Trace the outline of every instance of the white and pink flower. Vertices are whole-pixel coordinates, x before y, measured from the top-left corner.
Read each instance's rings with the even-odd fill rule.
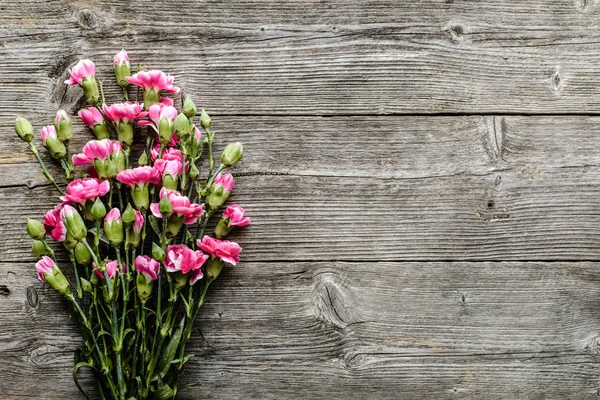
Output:
[[[43,224],[46,230],[47,235],[56,241],[61,242],[65,241],[66,237],[67,231],[66,227],[62,221],[60,216],[63,205],[62,203],[45,213],[43,219]]]
[[[134,102],[127,102],[123,103],[116,103],[109,106],[103,105],[103,112],[107,119],[118,125],[118,124],[123,123],[127,124],[137,120],[146,116],[147,112],[143,111],[143,104],[138,103]]]
[[[35,265],[37,270],[38,278],[41,282],[45,282],[44,274],[48,274],[53,275],[53,269],[58,267],[57,266],[53,259],[47,256],[43,256]]]
[[[104,118],[101,112],[95,107],[88,107],[90,108],[80,110],[78,114],[82,121],[92,130],[96,125],[102,125],[104,122]]]
[[[237,243],[226,240],[221,240],[213,238],[209,236],[204,236],[201,240],[197,240],[197,245],[201,250],[210,255],[213,259],[217,257],[235,266],[240,260],[239,254],[243,250]]]
[[[158,275],[160,272],[160,263],[157,261],[147,256],[137,256],[134,263],[136,271],[141,274],[145,277],[147,282],[158,279]]]
[[[249,217],[245,217],[245,211],[241,206],[237,205],[229,205],[223,213],[223,218],[228,220],[228,227],[237,226],[247,226],[251,221]]]
[[[122,171],[117,174],[117,180],[122,183],[132,188],[136,185],[141,186],[148,184],[161,185],[162,181],[161,175],[159,171],[155,168],[150,166],[142,166],[131,169],[127,169]]]
[[[120,142],[107,139],[101,140],[93,140],[88,142],[83,148],[80,154],[73,155],[72,160],[74,165],[78,166],[82,166],[90,164],[93,164],[94,160],[97,159],[103,161],[114,154],[119,152],[122,150],[122,146]]]
[[[153,70],[149,71],[141,71],[130,77],[126,77],[127,81],[133,85],[142,87],[146,91],[153,90],[157,93],[162,90],[171,94],[175,94],[179,92],[179,88],[173,85],[174,77],[159,70]]]

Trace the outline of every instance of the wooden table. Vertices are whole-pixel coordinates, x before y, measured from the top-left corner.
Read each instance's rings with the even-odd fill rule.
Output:
[[[81,342],[61,298],[36,279],[25,225],[26,217],[40,217],[57,200],[12,127],[16,114],[29,118],[39,131],[61,107],[73,114],[84,102],[79,89],[64,86],[68,68],[81,58],[93,58],[114,102],[119,94],[112,82],[112,55],[125,46],[134,62],[173,73],[179,86],[212,114],[219,148],[233,139],[244,142],[246,155],[236,172],[235,202],[243,203],[254,224],[233,237],[244,246],[243,263],[228,270],[211,293],[191,345],[196,355],[186,368],[185,382],[200,384],[181,392],[180,399],[518,399],[598,399],[600,384],[600,38],[600,4],[590,0],[426,0],[181,1],[143,2],[0,0],[0,361],[0,399],[68,399],[81,398],[71,379],[72,352]],[[78,120],[74,148],[78,149],[90,136]]]

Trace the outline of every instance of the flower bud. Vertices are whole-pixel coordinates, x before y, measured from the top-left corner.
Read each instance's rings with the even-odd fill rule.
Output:
[[[135,220],[136,216],[135,212],[130,203],[125,210],[122,215],[122,221],[126,227],[128,227],[132,225]]]
[[[68,115],[65,110],[59,110],[56,115],[55,123],[54,125],[56,130],[57,136],[59,140],[67,145],[69,144],[73,136],[72,129],[72,121]]]
[[[81,277],[80,276],[81,286],[84,292],[91,293],[93,292],[93,287],[90,281],[87,280]]]
[[[189,170],[189,174],[188,175],[191,180],[195,180],[197,179],[199,175],[199,171],[196,165],[194,164],[193,163]]]
[[[160,262],[164,261],[165,256],[165,252],[164,251],[157,243],[153,242],[152,245],[152,258]]]
[[[183,113],[189,118],[193,118],[197,112],[197,110],[196,106],[189,96],[186,96],[186,97],[183,104]]]
[[[169,196],[163,196],[160,201],[159,204],[159,210],[163,216],[166,216],[172,212],[172,205],[168,197]]]
[[[39,280],[47,283],[61,294],[66,295],[71,292],[69,282],[51,257],[43,256],[36,264],[36,268]]]
[[[97,140],[101,140],[110,138],[110,133],[106,124],[104,123],[102,124],[97,124],[93,127],[93,131],[95,136]]]
[[[75,241],[81,241],[86,237],[87,233],[87,229],[83,220],[81,216],[78,211],[71,206],[65,205],[61,211],[61,219],[65,225],[67,229],[68,234],[70,234]]]
[[[106,214],[106,209],[103,203],[100,199],[99,196],[94,203],[91,209],[91,213],[95,220],[99,220],[103,218]]]
[[[32,248],[32,252],[36,257],[41,258],[44,256],[54,256],[54,252],[52,250],[47,244],[45,241],[38,240],[34,240],[33,243]]]
[[[107,238],[112,246],[117,247],[123,242],[124,238],[123,222],[118,208],[113,208],[106,216],[104,222],[104,231]]]
[[[61,160],[65,158],[66,154],[66,149],[63,143],[59,141],[54,126],[49,125],[42,128],[41,139],[44,146],[49,152],[52,157],[57,160]]]
[[[221,155],[221,161],[225,167],[229,167],[233,166],[242,158],[243,154],[243,147],[241,143],[237,142],[228,144]]]
[[[206,112],[203,108],[201,112],[200,121],[201,125],[205,130],[210,129],[211,125],[211,119],[207,112]]]
[[[129,86],[129,82],[125,79],[131,75],[131,68],[128,55],[124,49],[123,49],[114,56],[114,68],[115,76],[119,85],[122,87],[126,87]]]
[[[31,238],[42,241],[44,240],[46,235],[46,231],[43,224],[40,221],[28,218],[27,223],[27,232]]]
[[[24,141],[28,143],[32,141],[34,135],[34,131],[32,126],[30,122],[26,119],[21,117],[17,117],[15,124],[15,130],[18,136]]]
[[[184,113],[180,113],[175,120],[174,125],[175,130],[178,137],[182,140],[187,140],[189,137],[191,132],[190,129],[190,123],[188,119]]]
[[[80,242],[76,245],[74,252],[75,258],[79,264],[85,265],[89,265],[92,261],[92,255],[87,247],[84,243]]]
[[[88,102],[92,105],[96,105],[98,102],[100,97],[98,85],[94,77],[89,77],[91,78],[86,77],[82,79],[81,86],[85,96]]]
[[[138,160],[138,166],[147,166],[148,164],[148,156],[146,152],[144,150],[140,156]]]

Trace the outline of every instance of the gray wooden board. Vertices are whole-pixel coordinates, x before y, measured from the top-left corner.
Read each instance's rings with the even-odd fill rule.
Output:
[[[597,317],[600,294],[600,277],[596,263],[542,262],[275,262],[246,262],[228,270],[209,295],[209,301],[202,312],[190,350],[196,354],[187,367],[184,382],[200,384],[181,393],[181,399],[214,398],[386,398],[554,398],[591,399],[597,397],[600,326]],[[72,351],[79,343],[76,329],[66,314],[63,300],[35,279],[30,263],[1,263],[0,274],[11,289],[10,295],[3,297],[0,310],[2,375],[0,398],[75,398],[78,394],[67,373],[72,366]]]
[[[80,398],[71,380],[72,352],[80,343],[62,300],[35,279],[29,238],[24,235],[25,217],[40,217],[57,199],[11,127],[16,114],[30,118],[38,131],[60,107],[73,114],[83,103],[80,89],[63,86],[69,68],[82,56],[95,60],[110,102],[120,95],[111,81],[111,56],[124,46],[134,61],[174,73],[178,85],[213,115],[219,149],[231,139],[245,143],[246,157],[236,170],[236,187],[232,201],[243,204],[255,222],[233,237],[244,246],[243,263],[227,272],[211,292],[190,347],[196,354],[183,380],[201,384],[181,393],[181,398],[340,398],[470,398],[594,399],[598,397],[600,339],[598,262],[600,251],[600,155],[598,151],[600,91],[600,7],[596,1],[392,1],[156,1],[149,4],[105,1],[0,1],[0,395],[0,399],[37,399]],[[74,151],[90,136],[77,121]]]

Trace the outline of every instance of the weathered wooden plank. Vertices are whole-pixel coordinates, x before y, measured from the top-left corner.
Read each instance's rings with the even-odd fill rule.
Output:
[[[216,123],[222,133],[220,147],[229,139],[239,139],[246,144],[246,157],[236,170],[238,183],[232,200],[244,205],[255,222],[237,237],[245,246],[247,259],[256,261],[273,260],[437,260],[441,259],[598,260],[599,241],[598,190],[600,157],[596,150],[600,119],[596,117],[360,117],[312,118],[308,124],[303,117],[278,118],[244,118],[224,117]],[[12,156],[5,150],[4,164],[0,164],[0,175],[4,188],[0,190],[0,229],[6,238],[0,245],[0,256],[4,261],[30,259],[27,241],[23,239],[25,216],[40,216],[53,205],[53,191],[46,187],[35,187],[43,179],[20,143],[10,133],[9,138],[19,151]],[[22,216],[15,220],[14,209]]]
[[[247,1],[234,3],[177,1],[161,2],[146,10],[105,1],[67,3],[60,1],[11,3],[4,0],[0,5],[3,9],[3,23],[0,29],[1,53],[5,61],[0,68],[1,83],[0,110],[29,109],[33,103],[47,111],[69,100],[63,84],[67,67],[81,57],[92,57],[102,66],[100,76],[109,77],[110,58],[121,46],[129,49],[134,61],[173,72],[184,89],[195,94],[202,103],[220,114],[318,114],[468,113],[597,113],[600,105],[595,88],[600,86],[598,10],[593,1],[530,0],[519,2],[485,0],[474,5],[461,1],[411,2],[349,2],[341,0],[291,2]]]
[[[184,380],[201,384],[182,393],[181,399],[210,398],[363,398],[367,396],[382,398],[448,398],[459,395],[463,398],[548,398],[593,399],[597,394],[599,323],[597,318],[600,275],[596,263],[451,262],[351,263],[244,263],[228,270],[210,293],[210,299],[200,317],[199,330],[191,341],[196,357],[191,360]],[[69,373],[72,363],[71,352],[79,343],[73,324],[67,321],[65,305],[56,295],[36,280],[31,263],[4,263],[0,265],[0,281],[11,293],[0,297],[0,374],[0,398],[78,398]]]

